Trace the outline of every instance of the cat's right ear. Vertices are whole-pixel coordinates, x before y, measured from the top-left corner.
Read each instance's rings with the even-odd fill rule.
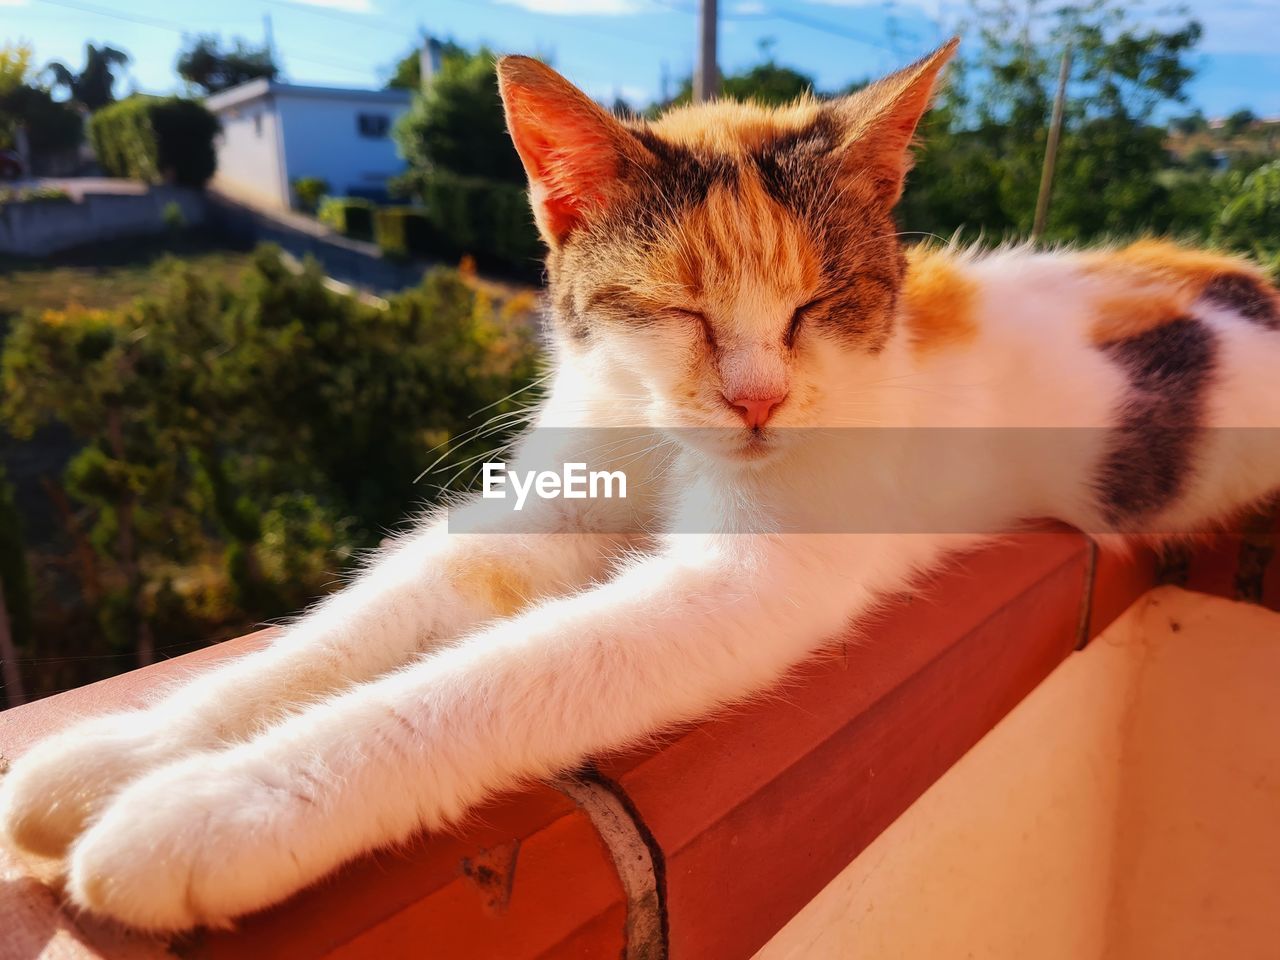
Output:
[[[548,66],[527,56],[506,56],[497,61],[497,76],[510,134],[527,173],[535,217],[544,239],[555,249],[587,218],[620,198],[625,193],[624,172],[629,163],[643,162],[648,151],[619,121]]]

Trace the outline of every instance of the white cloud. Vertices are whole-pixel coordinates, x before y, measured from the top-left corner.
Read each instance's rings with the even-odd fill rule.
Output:
[[[25,6],[28,0],[0,0],[0,6],[16,7],[21,6]]]
[[[293,2],[318,7],[354,13],[371,13],[373,9],[372,0],[293,0]]]
[[[764,3],[759,0],[742,0],[730,7],[730,12],[735,15],[742,16],[752,16],[764,14],[767,9]]]
[[[649,4],[641,0],[500,0],[500,2],[538,13],[552,15],[580,15],[584,14],[607,15],[625,15],[639,12],[647,8]]]

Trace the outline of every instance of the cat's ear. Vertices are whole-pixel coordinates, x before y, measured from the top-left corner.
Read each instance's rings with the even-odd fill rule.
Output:
[[[605,208],[625,193],[628,165],[643,162],[648,151],[624,125],[548,66],[525,56],[506,56],[497,63],[498,81],[511,137],[529,178],[531,197],[538,226],[549,245],[557,248],[593,209]]]
[[[845,171],[866,184],[877,199],[889,205],[895,204],[901,195],[905,178],[912,165],[911,147],[917,126],[930,105],[943,67],[951,58],[959,42],[954,38],[939,49],[913,64],[882,79],[857,92],[832,102],[829,108],[834,114],[842,132]]]

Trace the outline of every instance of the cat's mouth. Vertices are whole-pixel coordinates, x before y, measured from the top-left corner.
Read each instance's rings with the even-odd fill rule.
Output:
[[[773,458],[788,445],[783,438],[784,430],[772,427],[743,428],[739,427],[668,426],[661,429],[680,444],[714,460],[730,464],[749,466],[757,466]]]
[[[764,428],[755,428],[744,432],[745,436],[733,450],[731,455],[733,459],[750,462],[757,461],[771,456],[778,448],[774,433]]]
[[[720,460],[744,466],[758,466],[770,460],[777,455],[783,446],[775,430],[757,428],[752,430],[725,432],[719,436],[712,452]]]

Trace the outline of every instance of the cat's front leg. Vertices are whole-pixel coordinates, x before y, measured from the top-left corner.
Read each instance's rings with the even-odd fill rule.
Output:
[[[417,665],[349,691],[225,752],[172,765],[136,783],[121,794],[73,849],[70,891],[77,904],[145,928],[174,929],[227,919],[280,900],[360,853],[448,823],[487,795],[533,777],[544,777],[760,689],[840,628],[870,598],[867,589],[829,572],[851,567],[833,548],[838,538],[774,540],[744,536],[697,543],[634,567],[597,589],[545,604],[495,625]],[[919,560],[902,554],[875,559],[875,571],[890,582]]]
[[[34,854],[59,857],[92,816],[125,784],[148,771],[193,752],[212,750],[248,736],[302,704],[394,669],[413,654],[460,635],[489,619],[509,615],[525,603],[577,588],[602,574],[619,538],[569,534],[549,536],[538,533],[449,535],[442,520],[421,529],[387,550],[353,584],[283,631],[265,650],[239,658],[191,681],[149,709],[88,719],[34,746],[0,782],[0,836]],[[561,517],[526,518],[529,528],[561,522]]]

